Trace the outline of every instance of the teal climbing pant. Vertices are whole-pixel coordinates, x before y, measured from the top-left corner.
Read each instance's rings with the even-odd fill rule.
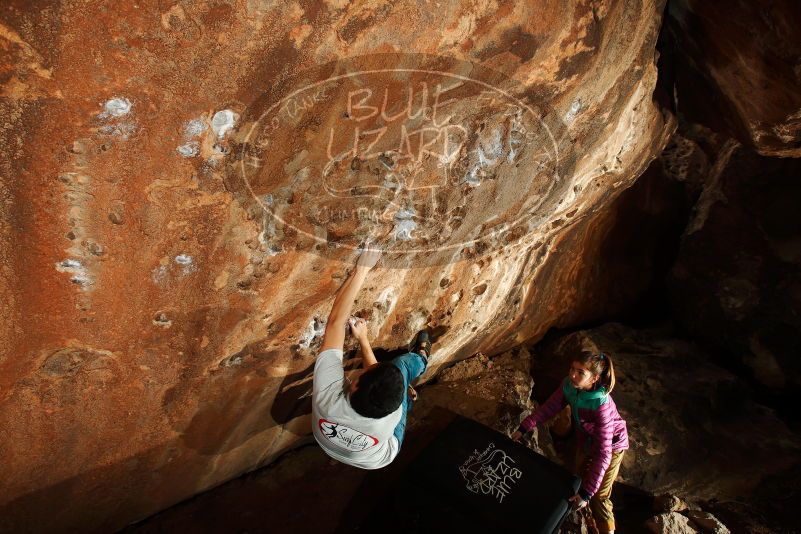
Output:
[[[404,438],[408,411],[411,410],[413,402],[409,397],[408,388],[412,381],[423,374],[427,366],[427,359],[419,354],[410,352],[397,357],[392,360],[392,364],[399,368],[402,373],[404,381],[404,395],[402,403],[402,413],[400,421],[395,428],[393,434],[401,445]]]

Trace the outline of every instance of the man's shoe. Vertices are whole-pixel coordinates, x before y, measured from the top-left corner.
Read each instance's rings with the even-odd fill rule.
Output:
[[[417,334],[409,351],[419,354],[427,361],[431,353],[432,344],[428,332],[424,330],[420,330]]]

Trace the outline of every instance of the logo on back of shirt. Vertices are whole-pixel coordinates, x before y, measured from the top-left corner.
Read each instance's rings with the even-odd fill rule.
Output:
[[[352,451],[357,452],[365,450],[377,444],[378,439],[345,426],[325,419],[320,419],[318,423],[321,432],[329,441],[346,449]]]

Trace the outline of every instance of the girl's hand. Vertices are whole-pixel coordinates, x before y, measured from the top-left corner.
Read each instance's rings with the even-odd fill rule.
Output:
[[[589,504],[578,494],[576,494],[568,499],[571,507],[574,511],[580,510]]]
[[[380,249],[367,248],[372,245],[367,245],[359,257],[357,261],[357,267],[365,268],[368,270],[372,269],[376,264],[380,258],[382,253]]]
[[[522,437],[522,433],[518,430],[514,432],[513,432],[511,436],[512,441],[517,442],[519,442],[520,441]]]
[[[360,341],[367,338],[367,324],[364,319],[352,317],[347,320],[351,330],[351,332],[355,338]]]

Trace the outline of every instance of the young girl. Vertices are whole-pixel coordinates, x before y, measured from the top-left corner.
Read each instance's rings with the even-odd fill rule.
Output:
[[[570,500],[575,509],[581,509],[589,503],[597,527],[601,533],[614,532],[615,526],[612,503],[610,499],[612,486],[617,475],[624,452],[629,447],[626,424],[619,414],[610,394],[615,384],[615,376],[612,362],[608,355],[597,351],[582,351],[578,359],[572,362],[568,376],[548,400],[524,420],[517,431],[513,433],[512,439],[518,441],[527,432],[558,414],[566,405],[570,403],[574,428],[578,428],[576,467],[582,479],[580,490]]]

